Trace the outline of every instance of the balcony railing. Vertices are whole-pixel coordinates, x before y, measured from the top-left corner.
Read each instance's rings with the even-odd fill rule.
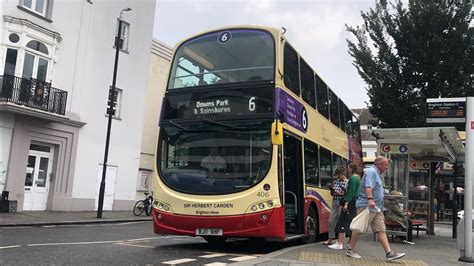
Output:
[[[11,102],[19,105],[23,105],[28,107],[62,115],[65,115],[65,110],[67,98],[67,92],[51,87],[51,83],[31,78],[31,79],[22,78],[10,75],[0,76],[0,102]]]

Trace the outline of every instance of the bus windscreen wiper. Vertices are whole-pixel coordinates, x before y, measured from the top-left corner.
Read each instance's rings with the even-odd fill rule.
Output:
[[[200,119],[205,122],[212,124],[218,125],[229,128],[239,130],[241,130],[245,128],[237,127],[221,122],[213,120],[209,118],[203,117],[201,115]]]
[[[169,123],[174,126],[186,132],[193,132],[194,130],[189,129],[171,120],[168,120]]]

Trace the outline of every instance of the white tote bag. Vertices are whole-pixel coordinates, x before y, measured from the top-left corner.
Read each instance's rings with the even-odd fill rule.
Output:
[[[369,208],[366,208],[366,209],[357,215],[352,221],[350,225],[350,230],[357,233],[364,233],[368,231],[369,223],[369,217],[370,215]]]

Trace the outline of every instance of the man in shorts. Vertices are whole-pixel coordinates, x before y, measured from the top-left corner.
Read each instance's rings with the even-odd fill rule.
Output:
[[[383,211],[384,192],[381,174],[385,172],[388,167],[388,158],[379,155],[374,161],[374,165],[366,170],[361,181],[358,198],[356,202],[357,212],[358,214],[368,207],[370,211],[369,223],[373,232],[377,232],[378,239],[386,253],[386,260],[389,261],[399,259],[405,256],[405,253],[397,253],[391,250],[386,233]],[[352,234],[348,248],[346,252],[346,255],[353,258],[360,259],[361,257],[355,250],[358,239],[358,233],[352,231]]]

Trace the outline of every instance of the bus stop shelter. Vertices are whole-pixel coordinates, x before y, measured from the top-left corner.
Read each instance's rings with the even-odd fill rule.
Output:
[[[457,177],[450,165],[462,165],[464,158],[464,147],[455,127],[430,127],[428,128],[406,128],[384,129],[371,129],[370,132],[377,140],[378,154],[390,158],[390,164],[383,181],[386,194],[391,196],[395,195],[405,211],[409,214],[411,219],[424,224],[423,228],[429,234],[434,234],[434,226],[435,216],[440,213],[437,201],[440,191],[448,191],[453,190],[453,195],[447,199],[456,199],[457,185]],[[453,237],[456,237],[456,217],[458,206],[453,202],[452,208],[443,208],[441,214],[451,218],[453,225]],[[440,177],[440,169],[451,174],[454,178],[454,182],[449,183],[448,187],[441,190],[439,181]],[[434,182],[437,177],[439,182]]]

